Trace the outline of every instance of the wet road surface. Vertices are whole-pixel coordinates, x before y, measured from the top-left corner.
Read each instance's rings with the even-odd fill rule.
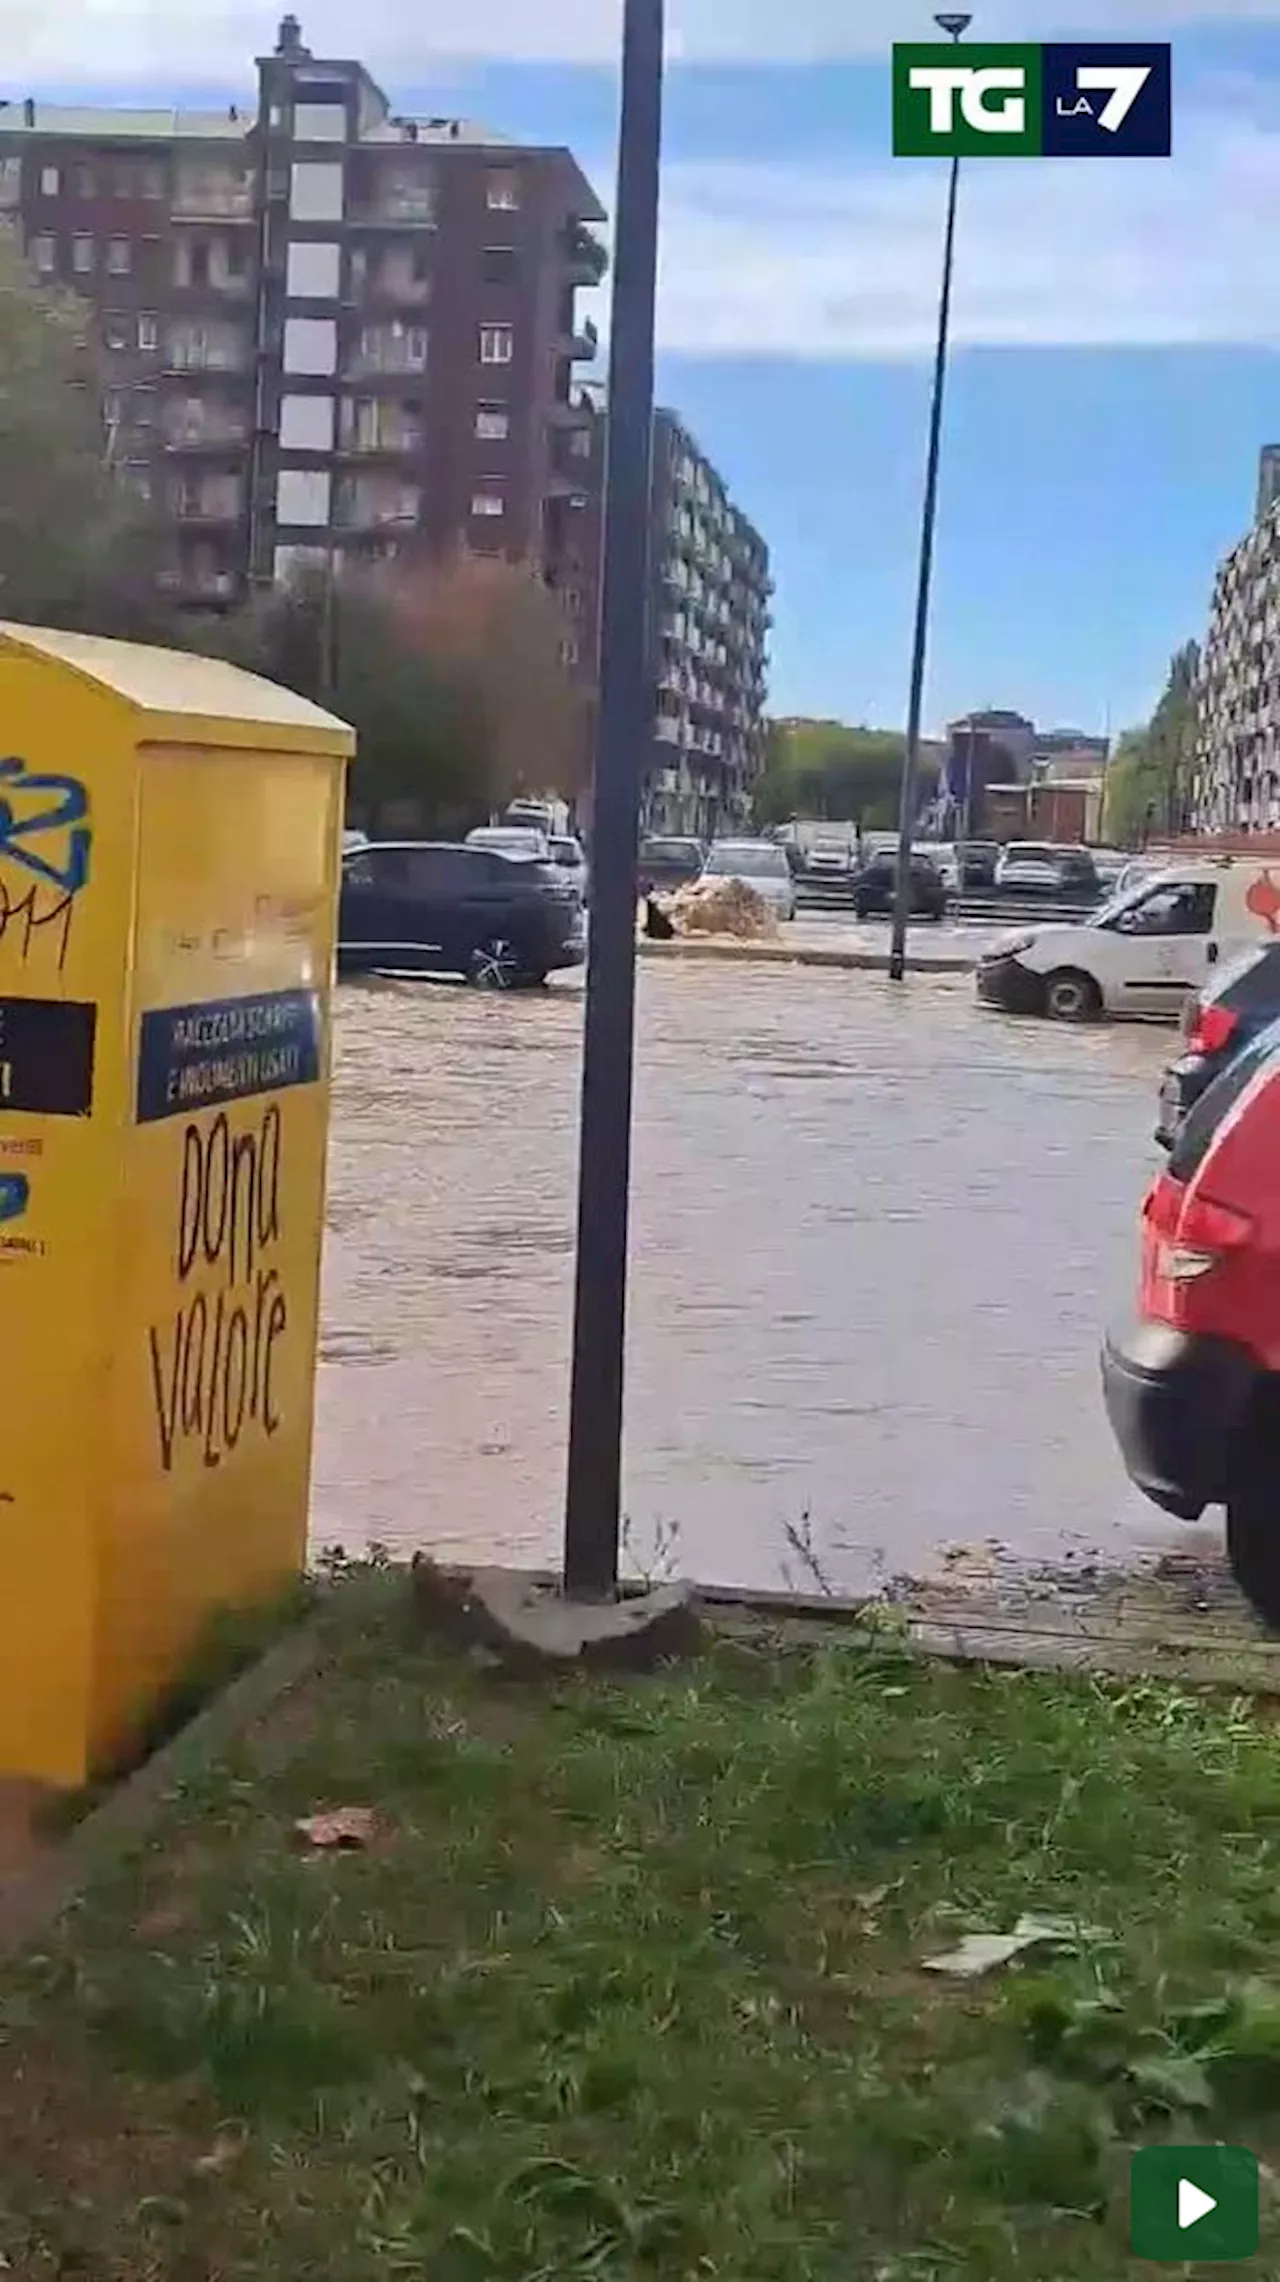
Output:
[[[1108,1557],[1184,1541],[1125,1482],[1101,1411],[1096,1358],[1100,1327],[1126,1300],[1134,1275],[1136,1206],[1150,1166],[1155,1079],[1171,1034],[1138,1026],[1079,1030],[1007,1020],[976,1008],[969,978],[917,977],[900,991],[878,975],[689,963],[640,968],[626,1492],[631,1546],[644,1567],[665,1544],[670,1565],[707,1582],[810,1589],[862,1590],[887,1576],[934,1567],[941,1547],[996,1539],[1038,1561],[1086,1548]],[[381,984],[341,991],[313,1503],[315,1544],[426,1546],[443,1556],[554,1564],[558,1552],[566,1432],[581,996],[574,981],[528,997],[488,997],[453,986]]]

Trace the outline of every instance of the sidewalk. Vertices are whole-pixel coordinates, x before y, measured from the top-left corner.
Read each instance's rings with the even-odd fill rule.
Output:
[[[376,2282],[400,2274],[447,2282],[649,2282],[718,2275],[739,2282],[1108,2281],[1127,2268],[1125,2182],[1129,2149],[1152,2138],[1240,2141],[1274,2155],[1280,2007],[1260,1989],[1280,1925],[1269,1842],[1280,1820],[1280,1769],[1270,1712],[1148,1680],[1118,1684],[926,1661],[907,1651],[897,1610],[836,1630],[758,1618],[712,1634],[701,1659],[647,1681],[513,1683],[411,1635],[397,1580],[378,1598],[336,1603],[322,1659],[240,1736],[192,1734],[165,1778],[155,1824],[98,1849],[83,1899],[31,1954],[0,1971],[0,2253],[24,2282],[76,2273],[111,2282]],[[298,1823],[328,1809],[351,1810],[347,1846],[318,1846]],[[1003,1964],[969,1934],[1010,1935]]]
[[[660,942],[640,937],[639,950],[642,957],[681,961],[689,959],[727,959],[743,963],[794,965],[885,973],[889,967],[888,951],[871,950],[846,939],[826,943],[778,941],[746,941],[736,938],[699,936]],[[978,952],[908,950],[906,964],[909,972],[945,974],[971,973],[977,962]]]

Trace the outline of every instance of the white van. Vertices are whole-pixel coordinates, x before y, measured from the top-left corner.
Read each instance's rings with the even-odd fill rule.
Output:
[[[1205,984],[1216,966],[1252,942],[1276,938],[1280,917],[1280,859],[1229,857],[1174,861],[1118,893],[1085,923],[1031,927],[1001,938],[978,962],[976,981],[979,1000],[1009,1012],[1043,1014],[1066,1022],[1129,1016],[1178,1018],[1186,995]]]

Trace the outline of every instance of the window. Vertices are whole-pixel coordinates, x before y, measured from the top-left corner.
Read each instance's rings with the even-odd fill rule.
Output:
[[[490,404],[480,404],[475,412],[474,434],[479,439],[491,442],[506,441],[510,433],[510,415],[506,405]]]
[[[471,514],[476,517],[501,517],[505,512],[505,501],[501,493],[493,490],[476,491],[471,500]]]
[[[123,420],[125,409],[125,396],[121,390],[109,390],[103,396],[103,421],[110,429],[119,426]]]
[[[331,479],[326,471],[284,468],[279,471],[277,481],[276,518],[279,525],[303,527],[324,527],[329,523]]]
[[[1280,1039],[1280,1026],[1273,1022],[1236,1054],[1195,1103],[1180,1128],[1168,1161],[1168,1170],[1173,1179],[1186,1184],[1198,1172],[1220,1125],[1261,1072],[1269,1072],[1274,1083]]]
[[[295,241],[288,247],[286,293],[290,299],[336,299],[339,295],[341,251],[337,242]]]
[[[45,234],[33,238],[31,250],[34,266],[39,274],[48,275],[54,272],[56,265],[56,248],[54,238]]]
[[[333,396],[317,394],[286,394],[281,402],[280,443],[283,450],[331,452],[334,444],[335,406]]]
[[[158,346],[158,319],[152,315],[143,315],[138,318],[137,333],[137,344],[140,351],[147,352],[155,352]]]
[[[294,107],[294,137],[300,141],[344,142],[346,138],[346,110],[342,102],[299,103]]]
[[[78,274],[87,274],[93,270],[95,261],[95,242],[91,237],[76,235],[72,242],[72,258],[74,271]]]
[[[520,206],[520,178],[517,172],[507,170],[490,172],[487,181],[486,203],[489,211],[517,211]]]
[[[571,456],[583,459],[590,458],[592,450],[592,432],[584,427],[570,431],[568,449]]]
[[[483,252],[481,269],[482,279],[485,284],[498,286],[516,283],[519,277],[519,258],[516,249],[508,247],[488,247]]]
[[[143,462],[132,462],[127,464],[124,473],[125,480],[129,487],[139,499],[150,502],[152,495],[152,476],[150,468]]]
[[[1209,933],[1212,929],[1217,890],[1213,884],[1184,882],[1159,889],[1119,914],[1115,922],[1115,931],[1142,936],[1197,936]]]
[[[42,196],[52,198],[59,196],[61,189],[61,179],[60,170],[55,166],[46,166],[41,169],[40,178],[40,192]]]
[[[132,247],[127,239],[113,238],[108,241],[107,260],[107,268],[109,273],[117,275],[129,274],[132,264]]]
[[[286,319],[284,345],[284,368],[287,372],[299,374],[332,375],[336,371],[337,355],[337,329],[335,319],[290,318]]]
[[[513,361],[514,343],[513,328],[506,324],[482,326],[479,331],[479,356],[481,364],[492,365],[507,365]]]
[[[153,427],[155,420],[155,390],[149,386],[142,386],[135,392],[133,421],[138,428]]]
[[[291,167],[290,212],[292,219],[307,222],[331,222],[341,220],[343,213],[343,168],[341,164],[298,162]]]
[[[128,349],[131,345],[132,328],[126,318],[107,316],[103,322],[103,338],[105,347],[112,351],[122,351]]]
[[[562,663],[569,667],[576,666],[579,662],[580,655],[579,646],[576,640],[572,638],[566,638],[560,642],[560,655]]]
[[[414,891],[411,860],[412,851],[395,847],[381,846],[360,850],[347,860],[343,868],[344,885],[391,896],[407,896]]]
[[[140,169],[140,190],[143,198],[150,201],[162,200],[165,196],[166,188],[165,170],[160,165],[148,164]]]
[[[95,194],[95,177],[93,168],[87,165],[78,165],[75,170],[75,192],[77,197],[83,199],[92,199]]]

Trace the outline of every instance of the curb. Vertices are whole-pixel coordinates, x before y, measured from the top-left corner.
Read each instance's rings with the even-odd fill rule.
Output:
[[[189,1772],[188,1761],[205,1758],[246,1732],[266,1711],[319,1668],[328,1648],[332,1602],[247,1668],[138,1769],[126,1777],[29,1871],[0,1886],[0,1959],[9,1957],[47,1930],[80,1893],[95,1869],[100,1853],[148,1830],[172,1791]]]
[[[640,938],[637,946],[640,957],[662,960],[706,959],[763,965],[804,966],[850,971],[888,973],[889,953],[810,945],[791,945],[768,942],[750,942],[715,937],[702,939],[687,938],[667,943]],[[927,974],[970,974],[978,964],[974,954],[928,953],[906,955],[907,970]]]

